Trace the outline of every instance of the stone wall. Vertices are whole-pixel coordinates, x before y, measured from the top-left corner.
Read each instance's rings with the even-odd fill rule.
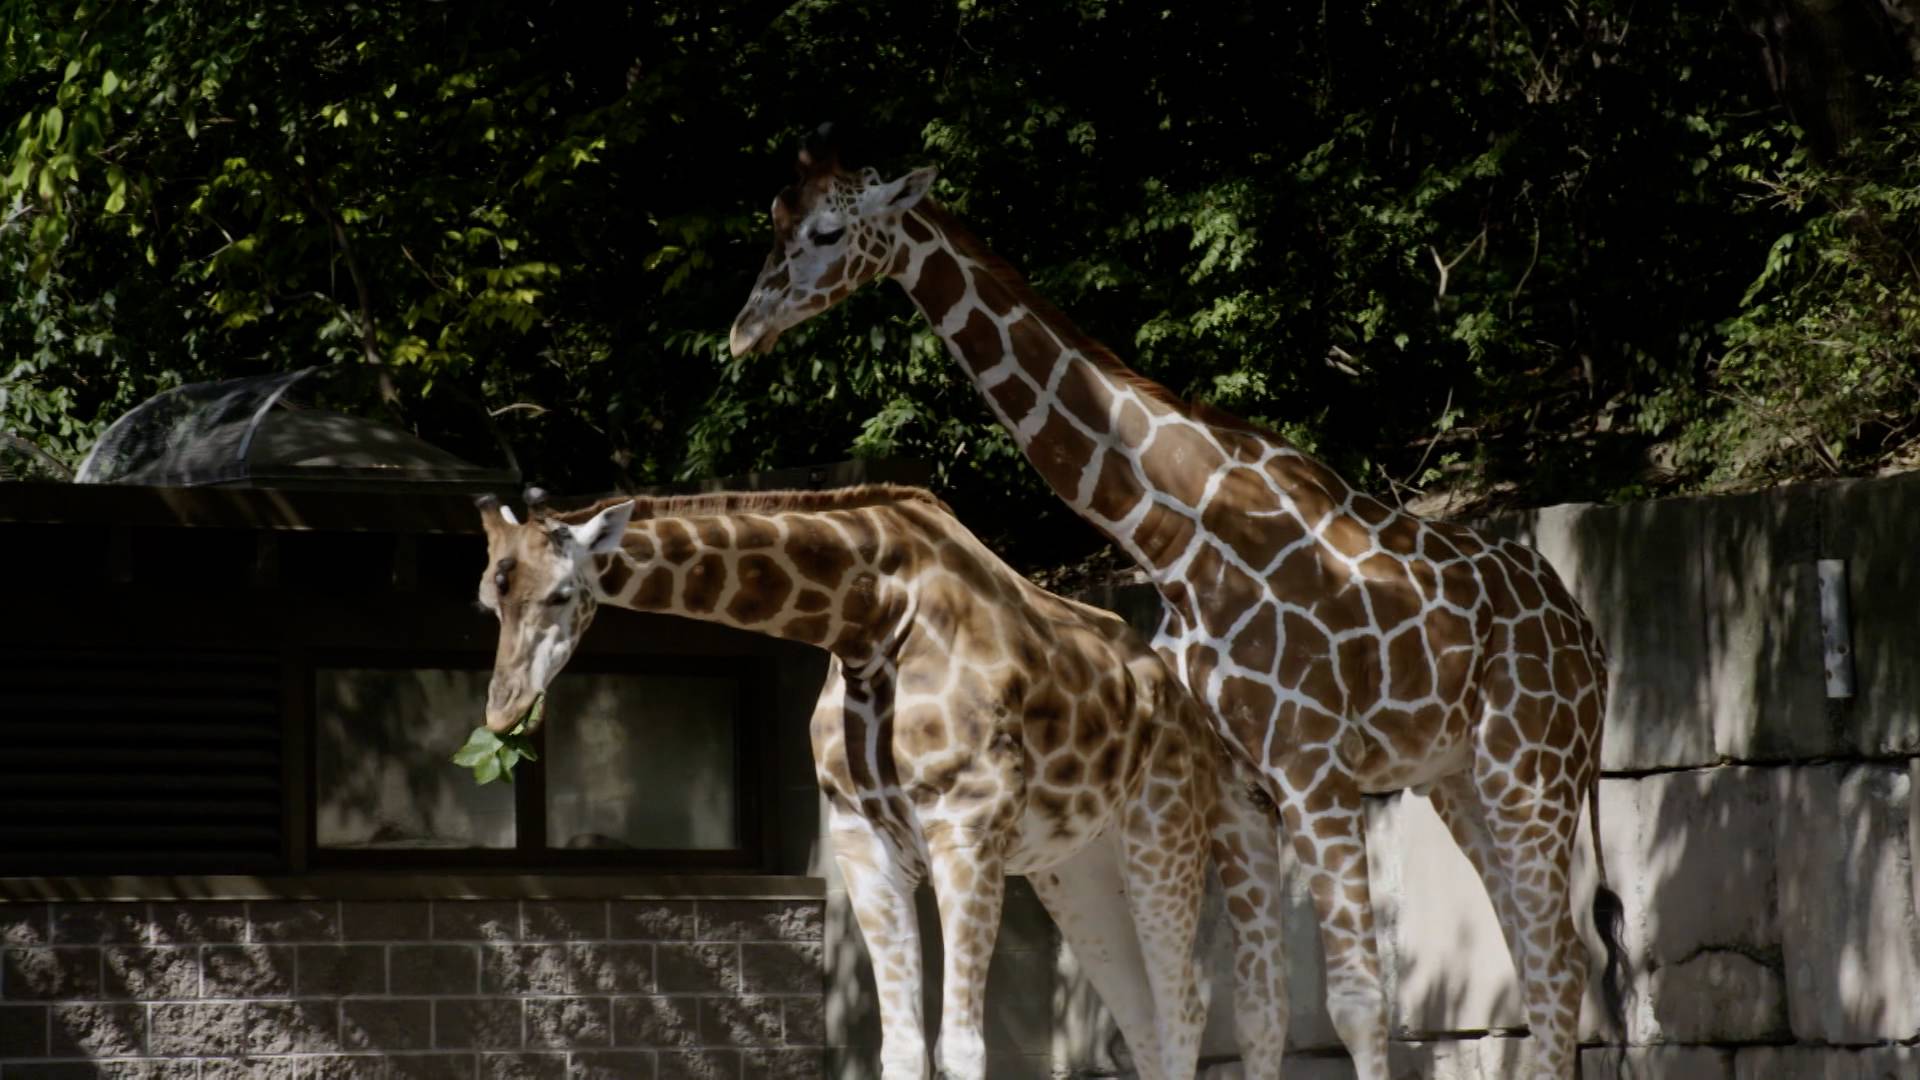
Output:
[[[1568,581],[1607,641],[1614,673],[1600,791],[1602,840],[1609,881],[1624,898],[1633,981],[1626,1033],[1604,1030],[1591,993],[1582,1029],[1589,1072],[1654,1077],[1920,1076],[1920,799],[1920,567],[1911,537],[1920,527],[1920,476],[1796,487],[1743,496],[1667,500],[1618,507],[1566,506],[1490,521],[1490,528],[1538,546]],[[1390,982],[1393,1034],[1411,1076],[1503,1077],[1522,1019],[1505,950],[1483,889],[1423,797],[1379,799],[1370,815],[1370,859]],[[1853,696],[1828,698],[1816,564],[1844,560]],[[1297,1048],[1332,1053],[1337,1046],[1295,975]],[[1317,944],[1291,930],[1297,968],[1318,963]],[[1584,822],[1578,895],[1589,897],[1592,880]],[[1344,1061],[1328,1061],[1326,1075],[1348,1075]]]
[[[76,902],[0,902],[0,1080],[77,1080],[86,1076],[156,1080],[330,1080],[352,1078],[443,1080],[634,1080],[810,1078],[820,1075],[825,1038],[821,972],[822,901],[815,895],[773,899],[315,900]]]
[[[1685,1078],[1906,1077],[1920,1074],[1920,705],[1920,475],[1806,486],[1741,496],[1666,500],[1618,507],[1564,506],[1487,522],[1490,529],[1537,545],[1568,581],[1606,639],[1614,670],[1600,797],[1607,876],[1626,904],[1633,995],[1626,1033],[1603,1030],[1592,999],[1583,1021],[1588,1075]],[[1484,890],[1423,797],[1399,796],[1369,801],[1370,864],[1391,1008],[1395,1076],[1482,1080],[1512,1075],[1523,1022],[1508,958]],[[989,985],[989,1037],[996,1078],[1115,1075],[1110,1023],[1030,895],[1016,883]],[[1290,1079],[1352,1076],[1324,1008],[1318,940],[1310,904],[1295,884],[1289,909],[1292,1009]],[[870,1077],[878,1037],[858,934],[829,884],[829,1028],[839,1077]],[[1828,699],[1816,565],[1819,559],[1845,560],[1853,696]],[[1211,1077],[1236,1076],[1226,935],[1216,893],[1201,937],[1214,987],[1205,1054]],[[1152,631],[1158,600],[1142,586],[1090,596]],[[1593,888],[1584,821],[1576,889],[1584,906]],[[937,971],[937,924],[923,911],[930,972]],[[812,872],[832,875],[826,859],[816,857]]]

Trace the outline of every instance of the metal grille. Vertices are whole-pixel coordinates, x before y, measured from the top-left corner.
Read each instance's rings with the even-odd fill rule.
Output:
[[[12,650],[0,655],[0,875],[167,872],[252,873],[283,869],[281,670],[272,660],[256,657],[104,652]]]

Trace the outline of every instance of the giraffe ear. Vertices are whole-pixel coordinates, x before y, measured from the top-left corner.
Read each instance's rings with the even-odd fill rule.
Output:
[[[584,524],[576,527],[570,527],[575,540],[591,554],[606,554],[618,549],[635,508],[634,501],[628,500],[606,508]]]
[[[840,167],[840,137],[831,121],[822,124],[806,136],[798,153],[797,170],[802,182],[836,173]]]
[[[475,504],[480,516],[484,533],[490,537],[501,531],[505,527],[499,516],[504,507],[497,496],[490,494],[484,494],[475,498]]]
[[[896,180],[869,189],[863,199],[866,204],[865,209],[869,214],[901,213],[911,208],[925,197],[937,175],[937,167],[927,167],[915,170]]]

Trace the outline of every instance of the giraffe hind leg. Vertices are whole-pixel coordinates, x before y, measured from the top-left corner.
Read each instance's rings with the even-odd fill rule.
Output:
[[[1496,845],[1482,800],[1470,772],[1461,772],[1436,780],[1430,793],[1431,804],[1482,882],[1492,904],[1517,980],[1524,980],[1526,942],[1519,933],[1520,922],[1506,870],[1506,859]]]
[[[1278,1080],[1290,1014],[1282,920],[1286,887],[1278,829],[1269,804],[1255,804],[1247,777],[1226,753],[1218,753],[1215,774],[1218,791],[1212,815],[1210,844],[1223,889],[1234,942],[1234,1007],[1236,1032],[1246,1080]]]
[[[1364,807],[1358,787],[1349,778],[1338,774],[1322,779],[1319,787],[1299,791],[1282,785],[1278,801],[1286,831],[1292,841],[1315,904],[1326,965],[1327,1005],[1334,1027],[1352,1058],[1358,1080],[1386,1080],[1388,1075],[1386,1003],[1375,934],[1368,871]]]
[[[1121,842],[1128,905],[1145,964],[1160,1044],[1161,1071],[1170,1078],[1193,1076],[1207,1012],[1193,950],[1204,890],[1208,852],[1208,821],[1213,791],[1202,788],[1187,747],[1169,740],[1157,751],[1163,763],[1174,754],[1186,758],[1182,763],[1149,770],[1141,793],[1126,807]]]
[[[1155,1022],[1154,1002],[1147,980],[1147,967],[1126,898],[1127,885],[1121,869],[1121,844],[1111,832],[1100,836],[1058,865],[1029,875],[1030,882],[1101,1001],[1112,1014],[1144,1080],[1156,1080],[1163,1055]]]
[[[1577,1024],[1586,973],[1584,946],[1576,929],[1570,897],[1570,868],[1582,791],[1592,763],[1578,758],[1579,747],[1558,751],[1531,743],[1518,754],[1495,754],[1486,749],[1489,732],[1502,743],[1503,725],[1515,725],[1512,717],[1495,713],[1483,719],[1480,749],[1476,752],[1472,782],[1507,892],[1512,926],[1506,935],[1520,946],[1515,957],[1531,1036],[1522,1075],[1532,1078],[1559,1078],[1573,1075],[1577,1050]],[[1547,702],[1521,698],[1520,708],[1548,708]]]

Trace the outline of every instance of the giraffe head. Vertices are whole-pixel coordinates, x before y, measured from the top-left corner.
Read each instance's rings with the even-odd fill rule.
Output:
[[[893,266],[901,240],[901,224],[906,212],[926,195],[937,172],[929,166],[888,181],[872,169],[850,170],[842,167],[824,126],[800,149],[797,182],[779,192],[771,207],[775,243],[747,301],[731,328],[730,348],[734,357],[770,350],[783,331],[828,308]]]
[[[540,515],[533,515],[524,523],[496,499],[485,497],[479,504],[488,547],[488,560],[479,585],[479,602],[498,617],[500,632],[486,710],[486,727],[497,733],[509,731],[524,718],[570,657],[597,610],[599,599],[594,556],[618,549],[635,505],[630,501],[610,506],[580,526]]]

